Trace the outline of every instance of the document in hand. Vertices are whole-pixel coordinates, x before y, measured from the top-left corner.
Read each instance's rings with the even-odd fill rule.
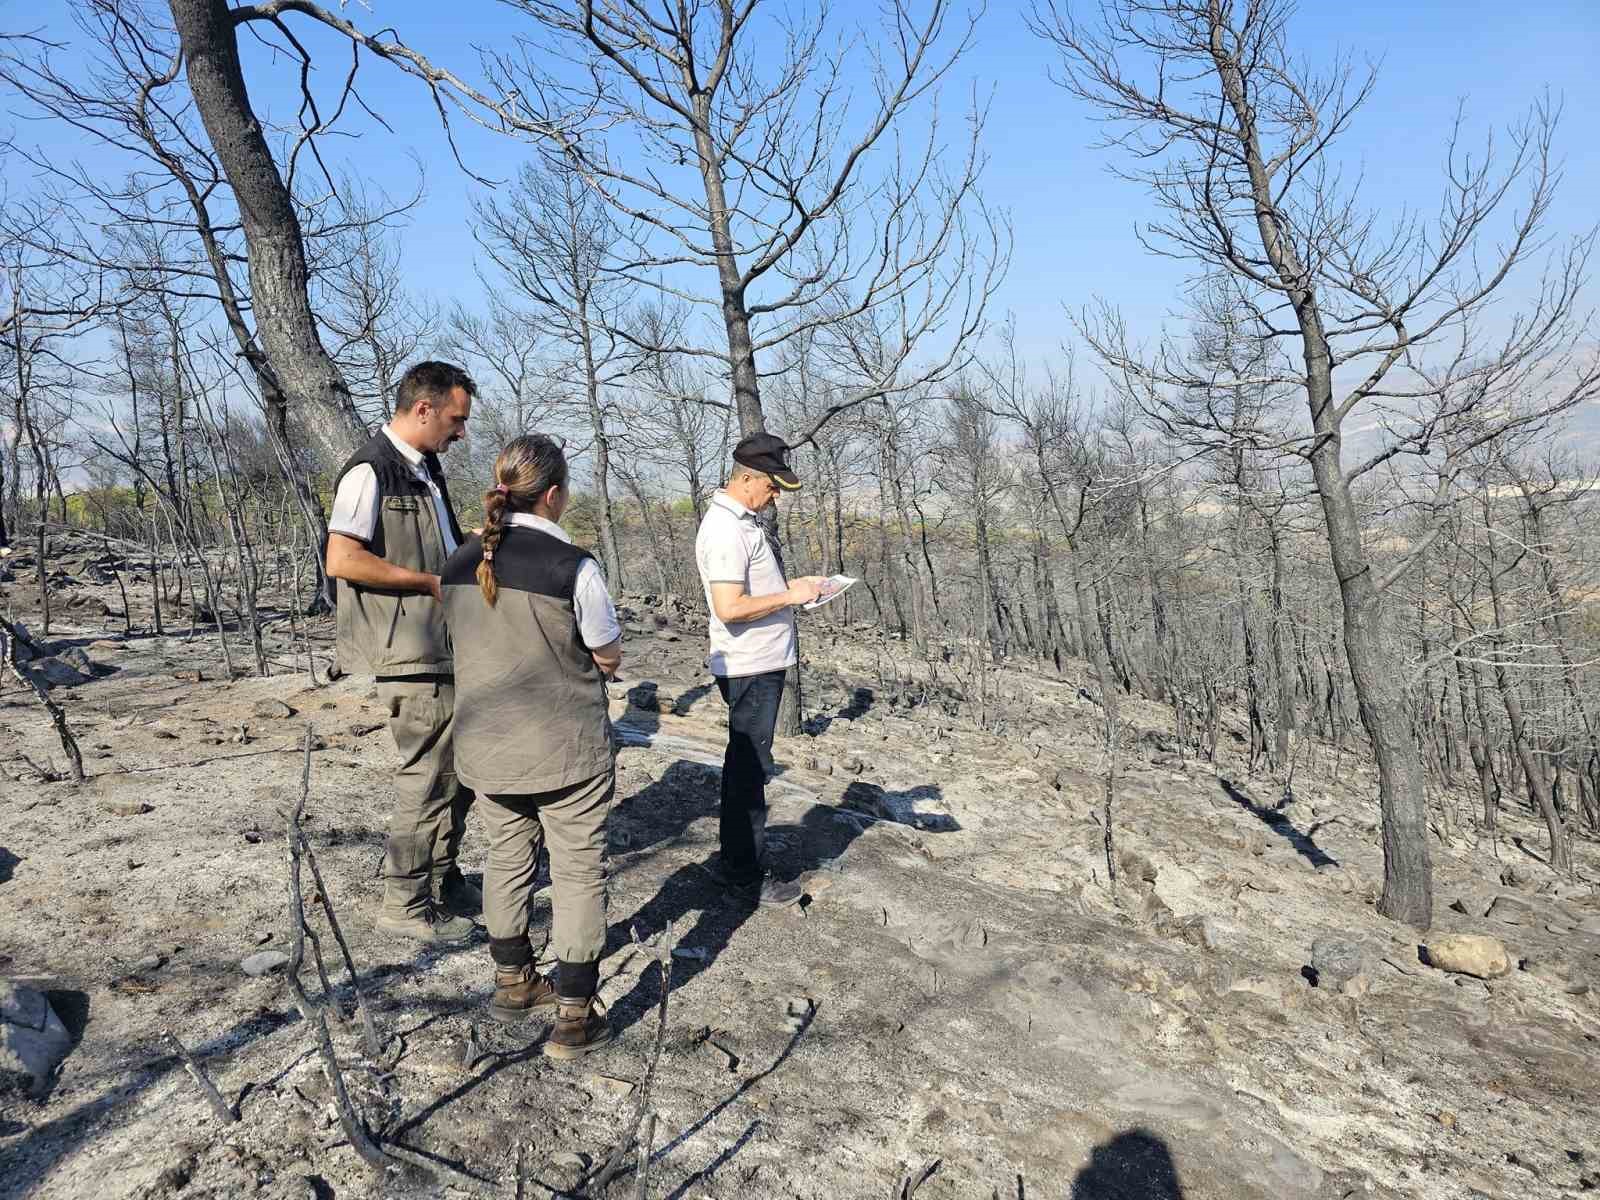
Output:
[[[817,599],[807,603],[803,607],[807,609],[813,609],[826,604],[843,593],[858,580],[844,575],[834,575],[826,579],[822,585],[820,593]]]

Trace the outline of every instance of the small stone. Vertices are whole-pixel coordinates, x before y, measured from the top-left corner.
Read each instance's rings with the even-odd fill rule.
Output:
[[[1512,964],[1505,945],[1498,939],[1487,935],[1465,934],[1450,934],[1432,939],[1425,948],[1428,963],[1436,969],[1483,979],[1499,978],[1510,972]]]
[[[135,816],[150,812],[154,810],[152,805],[139,801],[106,799],[101,801],[99,805],[102,811],[112,815],[123,816]]]
[[[1339,990],[1347,982],[1367,970],[1369,956],[1364,947],[1353,941],[1332,937],[1320,937],[1312,944],[1310,965],[1316,974],[1317,987]]]
[[[250,955],[239,964],[246,975],[254,977],[262,977],[280,969],[288,964],[291,956],[281,951],[269,950]]]
[[[256,701],[252,707],[252,715],[259,718],[270,719],[284,719],[292,717],[296,714],[296,710],[284,701],[276,699],[261,699]]]
[[[179,735],[175,732],[164,729],[157,729],[153,731],[153,737],[162,740],[178,740]]]
[[[845,773],[852,775],[859,775],[865,770],[865,763],[857,756],[851,755],[844,758],[839,765]]]
[[[1456,1114],[1447,1110],[1442,1110],[1434,1116],[1436,1120],[1442,1127],[1453,1131],[1457,1129],[1458,1125]]]
[[[1135,884],[1155,884],[1159,874],[1157,866],[1145,855],[1132,851],[1123,851],[1119,856],[1122,872],[1128,881]]]
[[[622,1097],[631,1094],[635,1086],[633,1082],[625,1079],[599,1074],[588,1074],[585,1081],[591,1089]]]
[[[372,722],[358,722],[350,726],[349,733],[355,737],[363,737],[384,728],[385,723],[380,721]]]
[[[660,642],[674,643],[681,640],[679,634],[669,629],[658,631],[655,638]]]
[[[159,969],[168,961],[165,955],[158,952],[143,957],[133,965],[133,971],[138,972],[151,972]]]

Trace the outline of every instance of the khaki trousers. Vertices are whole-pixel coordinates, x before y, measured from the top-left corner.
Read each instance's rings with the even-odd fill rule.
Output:
[[[602,955],[606,937],[606,820],[614,797],[614,768],[590,779],[556,790],[539,793],[483,795],[478,809],[489,845],[484,884],[484,918],[495,963],[504,966],[523,965],[531,960],[528,932],[533,883],[541,847],[548,841],[553,889],[552,948],[562,963],[595,963]]]
[[[419,915],[426,910],[438,882],[455,866],[467,813],[475,795],[456,780],[453,740],[454,685],[445,681],[380,681],[377,685],[379,697],[389,713],[389,727],[401,760],[394,778],[395,797],[386,842],[384,910],[388,916]]]

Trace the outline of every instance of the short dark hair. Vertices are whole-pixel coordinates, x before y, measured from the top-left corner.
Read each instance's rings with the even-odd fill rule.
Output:
[[[396,413],[408,412],[419,398],[427,398],[433,401],[443,400],[458,386],[470,397],[477,394],[476,384],[461,367],[446,362],[429,360],[415,364],[404,373],[396,389],[394,409]]]

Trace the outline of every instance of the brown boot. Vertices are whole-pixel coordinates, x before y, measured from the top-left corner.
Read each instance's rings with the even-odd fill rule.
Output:
[[[549,1058],[561,1060],[574,1059],[601,1047],[611,1039],[612,1032],[596,997],[578,999],[560,998],[556,999],[557,1013],[555,1026],[543,1045],[543,1053]]]
[[[532,1017],[538,1009],[554,1007],[557,1002],[555,993],[549,982],[530,963],[514,967],[495,966],[495,990],[489,1005],[491,1014],[499,1021],[511,1023],[524,1021]]]

